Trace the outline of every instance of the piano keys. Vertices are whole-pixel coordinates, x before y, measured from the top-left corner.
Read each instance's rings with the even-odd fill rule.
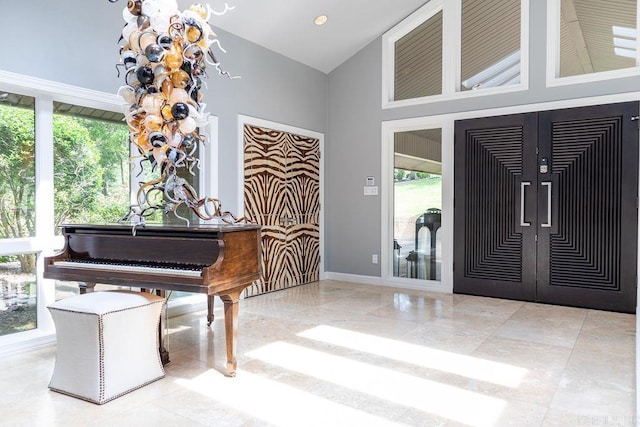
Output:
[[[134,234],[130,225],[89,225],[76,224],[61,226],[66,245],[60,253],[44,258],[44,277],[57,280],[87,282],[89,291],[98,283],[161,290],[171,290],[206,294],[208,298],[208,323],[213,322],[213,297],[218,296],[223,301],[228,375],[235,376],[236,367],[238,301],[243,290],[261,276],[260,226],[250,224],[179,226],[138,226]],[[168,363],[168,354],[162,354],[163,362]]]
[[[130,272],[152,274],[167,275],[167,274],[190,277],[201,277],[201,270],[197,268],[190,269],[186,267],[178,268],[169,266],[157,265],[151,265],[144,263],[136,264],[120,263],[112,263],[101,261],[73,259],[66,261],[57,261],[53,264],[59,268],[63,268],[93,270],[99,269],[113,271],[121,271],[125,270]]]

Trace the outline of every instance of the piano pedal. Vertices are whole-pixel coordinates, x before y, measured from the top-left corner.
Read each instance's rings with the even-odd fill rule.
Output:
[[[160,358],[163,366],[166,366],[170,361],[169,356],[169,352],[163,347],[159,349]]]

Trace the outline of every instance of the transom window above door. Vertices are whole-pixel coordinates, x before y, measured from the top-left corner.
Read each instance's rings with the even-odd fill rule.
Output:
[[[528,56],[526,39],[528,35],[528,0],[460,0],[452,1],[432,0],[383,36],[383,107],[404,106],[437,101],[452,98],[526,89]]]
[[[604,2],[599,0],[549,0],[547,9],[549,34],[547,81],[548,86],[594,81],[640,74],[640,62],[637,54],[638,46],[638,1],[622,0],[612,0]]]

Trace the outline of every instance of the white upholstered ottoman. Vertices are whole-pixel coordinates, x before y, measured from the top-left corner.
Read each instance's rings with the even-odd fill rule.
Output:
[[[56,327],[57,349],[54,371],[48,387],[52,390],[99,404],[103,404],[164,377],[165,373],[160,359],[158,329],[164,298],[148,293],[128,291],[107,291],[89,293],[63,299],[48,306]]]

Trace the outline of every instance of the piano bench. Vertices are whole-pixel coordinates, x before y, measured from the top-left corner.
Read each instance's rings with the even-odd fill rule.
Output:
[[[159,353],[159,322],[165,299],[153,294],[129,291],[105,291],[78,295],[60,300],[48,306],[56,328],[57,344],[55,367],[49,386],[51,390],[98,404],[103,404],[144,386],[165,376]]]

